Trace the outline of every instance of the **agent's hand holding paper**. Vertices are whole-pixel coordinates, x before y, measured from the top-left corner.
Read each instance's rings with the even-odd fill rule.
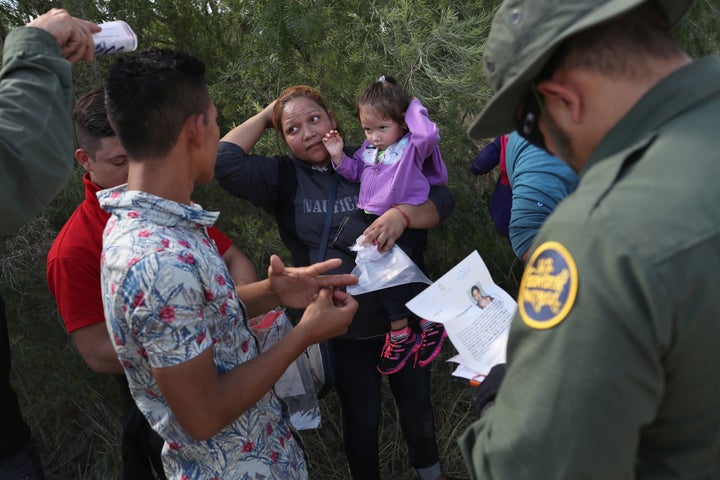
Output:
[[[460,355],[450,360],[461,364],[452,375],[479,381],[487,375],[492,367],[505,362],[507,340],[511,321],[517,305],[513,298],[493,282],[489,271],[476,250],[424,291],[407,303],[407,307],[419,317],[442,323],[452,343]]]

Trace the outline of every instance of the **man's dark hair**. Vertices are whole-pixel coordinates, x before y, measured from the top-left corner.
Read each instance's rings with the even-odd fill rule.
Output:
[[[112,137],[116,135],[108,120],[105,105],[105,93],[103,87],[96,87],[79,98],[75,104],[72,114],[73,118],[77,146],[86,150],[91,157],[94,157],[97,151],[100,147],[100,143],[103,138]]]
[[[642,78],[647,74],[644,60],[648,58],[668,59],[684,53],[673,34],[671,26],[663,10],[656,2],[651,0],[617,17],[578,33],[563,43],[549,63],[554,67],[593,70],[614,78]]]
[[[155,49],[123,55],[111,68],[106,85],[106,103],[109,119],[128,155],[135,159],[164,156],[172,149],[186,120],[193,115],[206,113],[211,102],[204,76],[206,66],[198,59],[185,53],[169,49]]]
[[[367,86],[361,93],[358,99],[358,108],[366,106],[376,109],[380,113],[386,115],[396,122],[401,125],[405,125],[405,113],[412,99],[408,93],[403,88],[397,84],[395,79],[390,76],[382,76],[379,80]]]

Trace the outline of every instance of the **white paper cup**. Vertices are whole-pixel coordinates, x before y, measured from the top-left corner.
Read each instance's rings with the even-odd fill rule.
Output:
[[[95,56],[100,56],[108,54],[134,51],[137,47],[137,36],[126,22],[119,20],[98,24],[103,30],[93,35],[95,46]]]

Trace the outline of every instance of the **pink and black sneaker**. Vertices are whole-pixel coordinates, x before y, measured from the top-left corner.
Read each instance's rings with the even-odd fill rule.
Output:
[[[407,362],[421,347],[422,339],[420,335],[408,329],[410,333],[403,339],[398,341],[391,337],[391,333],[387,332],[385,342],[377,368],[380,373],[389,375],[397,372],[402,369]]]
[[[426,321],[427,323],[422,330],[421,337],[421,344],[418,351],[417,362],[418,366],[423,367],[429,364],[440,352],[445,339],[448,337],[442,324],[436,322]]]

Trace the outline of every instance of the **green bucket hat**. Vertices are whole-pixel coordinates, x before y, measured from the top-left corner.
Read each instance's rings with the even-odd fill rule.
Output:
[[[566,39],[577,33],[628,11],[648,0],[505,0],[495,14],[484,50],[484,68],[486,77],[496,92],[469,128],[468,135],[475,140],[492,137],[514,130],[514,111],[529,87],[530,82],[539,75],[544,65],[558,46]],[[672,26],[677,25],[694,0],[655,0],[665,12]]]

